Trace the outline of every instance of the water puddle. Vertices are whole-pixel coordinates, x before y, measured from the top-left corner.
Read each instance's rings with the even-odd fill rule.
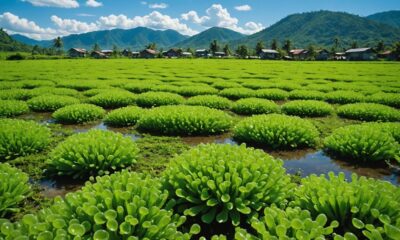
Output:
[[[57,196],[59,196],[64,197],[67,193],[72,192],[79,190],[82,186],[84,186],[85,181],[72,180],[69,177],[61,178],[62,177],[55,179],[44,179],[39,181],[38,183],[42,188],[41,194],[45,197],[49,198],[53,198]]]

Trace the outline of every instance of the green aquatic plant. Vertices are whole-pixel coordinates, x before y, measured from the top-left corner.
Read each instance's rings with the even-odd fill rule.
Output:
[[[43,150],[50,142],[51,131],[47,128],[37,123],[32,121],[28,121],[12,119],[0,119],[0,161],[14,159],[20,156],[24,156],[39,152]]]
[[[123,107],[134,104],[136,100],[136,95],[127,91],[119,90],[113,90],[115,91],[109,90],[111,91],[106,91],[98,94],[90,98],[89,98],[88,102],[93,104],[105,108],[116,108]]]
[[[61,143],[50,153],[50,157],[47,163],[48,165],[48,171],[52,174],[61,176],[64,175],[71,176],[74,178],[85,178],[89,176],[103,175],[107,173],[128,167],[135,163],[136,163],[139,150],[136,144],[128,137],[124,137],[122,134],[109,131],[97,130],[90,130],[89,132],[77,134],[71,136]]]
[[[393,107],[400,108],[400,101],[399,94],[397,93],[389,93],[379,92],[366,97],[366,101],[369,102],[377,103],[387,105]]]
[[[360,93],[352,91],[349,91],[339,90],[337,91],[333,91],[326,94],[326,101],[331,102],[329,103],[343,104],[360,102],[364,101],[364,95]]]
[[[177,105],[183,103],[185,99],[181,96],[179,94],[164,92],[146,92],[146,93],[139,94],[136,102],[138,106],[147,108],[160,106],[167,105]]]
[[[280,109],[278,105],[272,101],[264,99],[256,98],[243,98],[245,99],[241,99],[234,103],[232,107],[232,111],[238,114],[246,115],[261,114],[276,113],[280,111]]]
[[[216,81],[211,84],[212,88],[213,87],[221,90],[227,88],[239,88],[243,87],[238,83],[229,81]]]
[[[315,146],[318,140],[319,133],[314,125],[307,120],[302,119],[298,117],[294,117],[276,114],[271,114],[267,115],[260,115],[247,118],[237,124],[234,129],[234,139],[246,143],[259,145],[274,149],[291,149],[309,147]]]
[[[292,101],[285,103],[282,107],[282,112],[289,115],[294,115],[302,117],[322,117],[327,116],[333,113],[334,109],[331,105],[325,102],[313,100],[294,100],[296,101]]]
[[[365,121],[376,121],[389,122],[394,121],[392,122],[400,121],[400,111],[394,108],[387,106],[379,104],[371,103],[356,103],[354,104],[349,104],[341,106],[337,109],[337,113],[340,117]]]
[[[205,95],[210,95],[218,93],[218,90],[210,86],[181,86],[176,93],[181,94],[179,95],[190,97],[190,96]]]
[[[383,131],[380,127],[376,127],[373,125],[363,124],[361,125],[352,125],[336,129],[331,135],[325,138],[324,145],[326,151],[341,158],[362,162],[376,162],[395,159],[399,152],[398,150],[400,146],[395,140],[391,134],[386,131]]]
[[[273,158],[262,151],[248,148],[243,145],[239,146],[212,144],[207,144],[196,147],[173,158],[163,175],[163,184],[170,194],[170,198],[177,202],[176,211],[190,217],[195,217],[197,221],[201,221],[208,224],[219,223],[228,223],[232,226],[237,226],[256,216],[263,208],[272,204],[285,205],[293,187],[289,176],[285,174],[282,161]]]
[[[29,180],[29,176],[18,169],[13,167],[6,163],[0,163],[0,217],[4,217],[8,214],[14,212],[19,212],[18,204],[31,195],[31,188],[28,182]]]
[[[32,96],[39,96],[47,94],[55,95],[68,96],[78,97],[79,93],[77,90],[66,88],[45,87],[44,87],[38,87],[40,88],[35,88],[29,91]]]
[[[30,109],[37,112],[52,112],[58,109],[66,106],[80,103],[79,99],[73,97],[56,95],[45,94],[43,95],[32,98],[29,100],[27,102]]]
[[[275,89],[274,88],[270,89],[260,89],[255,92],[256,97],[261,98],[272,100],[286,100],[288,96],[289,95],[287,91],[279,89]]]
[[[217,94],[219,95],[230,99],[235,100],[242,98],[256,97],[255,96],[255,91],[251,89],[242,87],[238,88],[227,88],[222,90]]]
[[[215,95],[199,95],[201,96],[197,96],[189,98],[186,102],[187,105],[202,106],[223,110],[228,109],[231,107],[232,103],[229,99]]]
[[[117,127],[126,127],[135,125],[140,118],[145,114],[146,110],[136,106],[127,106],[129,107],[125,107],[114,110],[110,112],[105,116],[104,121],[107,125]]]
[[[325,93],[323,92],[312,90],[294,90],[289,93],[289,99],[296,100],[323,100],[327,97],[325,97]]]
[[[73,104],[75,105],[70,105],[59,109],[52,114],[52,117],[56,119],[56,121],[67,124],[83,123],[93,121],[100,119],[104,116],[105,112],[106,111],[102,108],[95,105],[89,104]]]
[[[171,135],[208,135],[221,133],[227,131],[231,126],[233,121],[231,116],[222,111],[200,106],[183,106],[164,106],[156,108],[150,110],[139,120],[138,125],[139,129],[149,132],[153,132]]]
[[[21,115],[25,113],[29,112],[29,108],[26,102],[17,100],[0,100],[0,117],[11,117]]]
[[[394,139],[399,143],[400,143],[400,122],[384,122],[386,123],[378,122],[367,122],[369,123],[364,123],[364,125],[368,125],[372,127],[373,128],[378,128],[388,133],[393,136]]]
[[[31,98],[32,96],[31,91],[26,89],[6,89],[0,91],[0,100],[27,100]]]

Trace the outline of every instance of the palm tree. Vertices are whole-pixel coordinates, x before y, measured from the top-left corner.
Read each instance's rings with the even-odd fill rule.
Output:
[[[217,40],[213,40],[210,44],[210,51],[214,54],[219,50],[219,46]]]
[[[63,42],[61,38],[62,37],[58,37],[54,39],[53,42],[53,46],[57,49],[58,55],[61,55],[61,49],[63,46]]]
[[[383,52],[385,49],[385,45],[383,41],[381,41],[383,40],[379,41],[376,47],[376,51],[379,52]]]
[[[278,49],[278,43],[276,39],[273,39],[271,45],[271,49],[276,50]]]
[[[146,49],[156,50],[157,46],[156,43],[152,43],[148,45],[147,44]]]
[[[288,55],[291,49],[292,45],[292,44],[291,40],[287,39],[288,40],[285,40],[283,48],[287,53]]]
[[[264,42],[260,41],[256,44],[256,46],[255,50],[257,55],[259,55],[261,53],[262,49],[264,49],[265,48],[263,43]]]
[[[226,44],[223,49],[224,52],[226,56],[230,56],[231,55],[231,51],[229,46],[230,45]]]
[[[241,47],[240,45],[236,51],[237,54],[242,58],[246,58],[248,55],[248,49],[245,45],[241,45]]]
[[[101,49],[99,45],[97,44],[99,43],[95,43],[92,50],[95,51],[100,51]]]

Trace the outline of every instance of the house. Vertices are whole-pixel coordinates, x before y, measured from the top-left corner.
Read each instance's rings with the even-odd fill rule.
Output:
[[[100,59],[104,59],[109,57],[100,51],[94,51],[91,53],[91,57],[93,58]]]
[[[181,56],[182,50],[180,50],[182,49],[172,48],[167,51],[163,52],[163,56],[165,57],[172,58],[177,58]]]
[[[275,50],[271,49],[262,49],[259,55],[260,57],[260,59],[267,59],[271,60],[278,59],[279,57],[279,52]]]
[[[346,60],[346,54],[343,52],[336,52],[333,57],[334,60]]]
[[[79,58],[79,57],[83,58],[85,57],[87,53],[86,49],[76,48],[72,48],[68,51],[68,55],[72,58]]]
[[[182,52],[181,55],[182,58],[191,58],[192,57],[192,53],[190,52]]]
[[[389,60],[391,60],[391,61],[400,59],[400,56],[396,55],[397,54],[393,51],[385,51],[383,52],[379,54],[378,53],[378,58]]]
[[[150,58],[156,58],[158,54],[159,53],[155,50],[151,49],[146,49],[140,52],[140,57],[143,58],[149,59]]]
[[[130,50],[126,49],[124,49],[121,53],[122,55],[126,57],[130,57],[132,54],[132,52]]]
[[[108,57],[109,57],[113,55],[113,50],[103,50],[100,52],[104,54]]]
[[[224,52],[216,52],[212,55],[215,57],[220,58],[227,57],[226,53]]]
[[[308,57],[308,50],[302,49],[294,49],[289,52],[289,56],[294,60],[306,60]]]
[[[330,54],[328,50],[324,49],[320,49],[322,50],[318,50],[316,51],[315,60],[320,60],[318,61],[327,60],[330,58]]]
[[[134,58],[139,58],[140,56],[140,52],[134,51],[131,52],[131,57]]]
[[[204,49],[197,49],[195,53],[195,56],[198,57],[208,57],[209,55],[209,54],[208,50]]]
[[[377,56],[377,55],[373,49],[371,48],[357,48],[353,49],[350,49],[345,52],[346,58],[347,60],[354,61],[372,60],[376,60]]]

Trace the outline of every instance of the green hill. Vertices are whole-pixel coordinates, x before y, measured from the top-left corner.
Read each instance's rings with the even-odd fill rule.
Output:
[[[372,20],[386,24],[396,27],[400,28],[400,10],[395,10],[397,11],[390,11],[378,13],[368,16],[366,17],[371,20]]]
[[[0,51],[20,51],[24,52],[31,51],[31,47],[24,44],[15,40],[8,35],[3,29],[0,29]]]
[[[224,43],[228,43],[230,41],[240,39],[246,36],[242,34],[229,29],[218,27],[213,27],[211,28],[206,30],[200,33],[182,41],[173,45],[174,47],[187,48],[189,47],[194,48],[209,48],[210,43],[214,40],[217,40],[221,47]]]
[[[272,40],[277,39],[281,47],[285,39],[290,39],[292,43],[292,47],[304,48],[311,44],[323,47],[331,47],[333,43],[333,38],[339,38],[341,46],[345,48],[349,47],[352,42],[356,41],[359,46],[375,46],[378,41],[383,40],[386,44],[390,44],[400,39],[400,29],[365,18],[350,14],[341,12],[321,11],[289,15],[275,24],[259,32],[239,40],[240,41],[232,41],[231,45],[236,46],[240,44],[244,44],[250,47],[254,47],[258,41],[262,41],[269,46]]]

